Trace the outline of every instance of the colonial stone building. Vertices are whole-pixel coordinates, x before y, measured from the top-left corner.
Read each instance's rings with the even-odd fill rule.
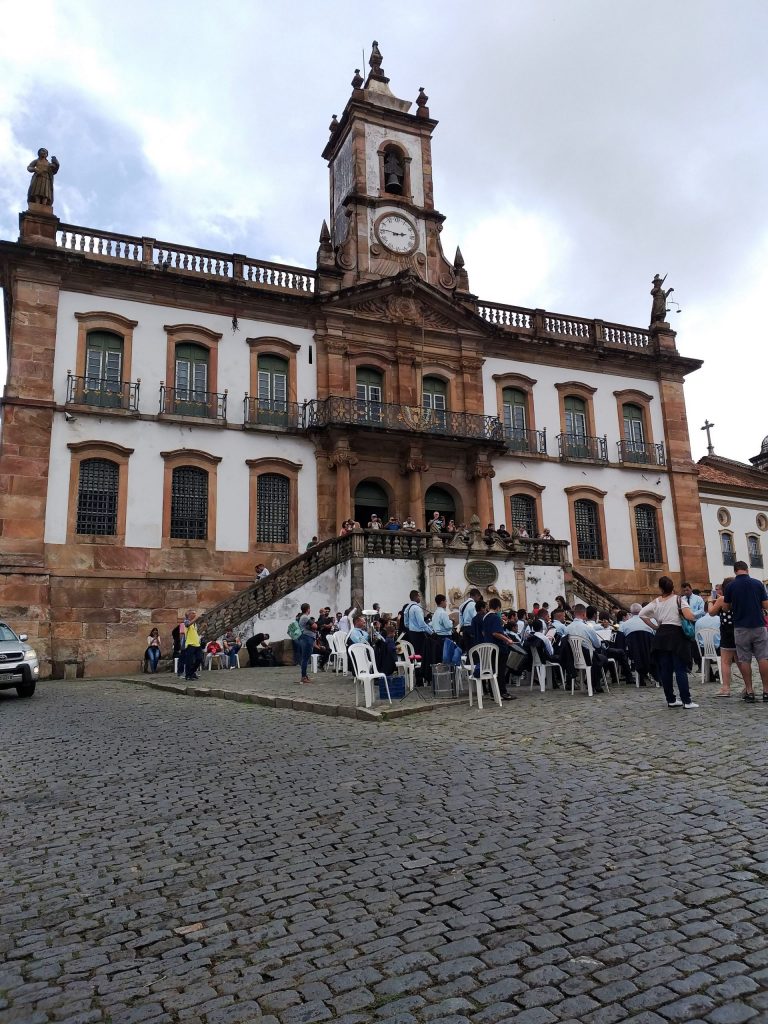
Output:
[[[473,295],[461,252],[446,258],[433,189],[431,142],[436,126],[422,89],[413,104],[393,95],[375,43],[366,80],[356,72],[344,113],[332,121],[324,155],[330,174],[330,209],[321,229],[316,268],[285,267],[254,258],[60,223],[52,207],[33,201],[20,217],[20,240],[0,243],[9,355],[0,458],[1,608],[14,624],[30,633],[55,673],[97,674],[135,668],[150,622],[166,634],[184,607],[207,608],[250,585],[256,560],[274,569],[302,553],[310,539],[335,536],[343,519],[411,515],[422,530],[434,510],[453,520],[524,526],[532,538],[546,526],[564,543],[546,551],[518,545],[498,583],[512,604],[551,597],[556,581],[524,567],[554,564],[583,577],[624,602],[653,592],[661,570],[707,584],[696,468],[690,452],[682,381],[700,363],[681,356],[663,311],[647,329],[508,305]],[[467,578],[446,572],[433,578],[460,594]],[[370,571],[367,600],[377,596]]]

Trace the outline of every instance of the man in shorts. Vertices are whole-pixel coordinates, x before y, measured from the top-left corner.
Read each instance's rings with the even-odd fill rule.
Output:
[[[724,609],[732,611],[733,616],[737,663],[745,683],[744,700],[749,703],[755,703],[752,678],[752,658],[756,658],[762,683],[762,700],[768,704],[768,631],[765,624],[764,611],[768,609],[768,593],[762,582],[751,577],[746,562],[737,560],[734,565],[735,578],[724,590]]]

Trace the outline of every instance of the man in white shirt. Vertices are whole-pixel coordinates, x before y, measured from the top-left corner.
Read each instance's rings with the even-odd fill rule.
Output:
[[[476,601],[481,598],[481,592],[476,588],[472,588],[469,593],[469,597],[462,602],[459,607],[459,628],[462,639],[462,645],[465,653],[472,647],[474,642],[472,636],[472,623],[476,614]]]
[[[572,610],[574,619],[566,628],[567,637],[577,637],[581,640],[582,646],[585,650],[588,663],[599,668],[601,658],[604,665],[606,660],[602,654],[600,641],[595,631],[587,623],[587,608],[582,604],[576,604]],[[601,683],[596,684],[593,679],[593,692],[605,692]]]
[[[355,617],[353,627],[350,631],[348,636],[347,643],[349,645],[356,643],[365,643],[370,645],[370,638],[366,626],[366,621],[365,616],[360,615]]]
[[[415,654],[421,655],[421,679],[423,684],[431,681],[431,668],[432,662],[430,637],[433,632],[432,626],[425,621],[423,611],[420,604],[421,596],[419,590],[411,590],[410,599],[403,609],[402,624],[406,634],[406,638],[413,646]]]
[[[264,579],[270,575],[269,571],[263,563],[258,563],[255,567],[255,581],[257,582]]]

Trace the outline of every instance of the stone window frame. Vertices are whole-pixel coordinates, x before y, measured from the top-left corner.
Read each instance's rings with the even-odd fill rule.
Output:
[[[96,331],[106,331],[119,336],[122,340],[121,381],[131,381],[132,363],[133,333],[139,322],[109,311],[91,311],[89,312],[75,312],[74,316],[78,323],[75,363],[75,376],[83,378],[86,374],[87,337],[89,333]]]
[[[413,198],[411,186],[411,166],[412,158],[402,142],[391,139],[385,139],[379,146],[377,151],[379,172],[379,194],[381,198],[390,198],[395,200],[408,201],[412,202]],[[389,193],[385,187],[385,175],[384,171],[385,151],[391,148],[397,149],[404,166],[403,190],[401,194]]]
[[[418,379],[420,390],[417,397],[419,407],[423,407],[424,382],[425,378],[434,378],[443,382],[446,387],[446,413],[457,411],[463,411],[459,398],[456,373],[448,368],[434,364],[428,364],[421,367]]]
[[[755,567],[750,564],[752,558],[749,546],[750,539],[755,540],[757,547],[757,555],[762,559],[763,555],[762,548],[762,540],[759,533],[753,529],[745,532],[746,551],[747,557],[747,562],[751,569]]]
[[[260,356],[276,356],[287,361],[288,366],[287,399],[288,403],[298,403],[298,369],[297,362],[300,345],[275,336],[262,336],[245,339],[250,349],[249,382],[249,395],[254,399],[258,398],[258,361]]]
[[[590,567],[609,567],[610,560],[608,553],[608,537],[605,520],[604,501],[607,492],[591,485],[580,484],[563,488],[568,500],[569,523],[571,538],[572,564]],[[575,504],[577,500],[591,500],[597,505],[603,555],[602,559],[583,559],[579,557],[575,515]]]
[[[110,441],[90,440],[78,442],[70,442],[67,446],[71,454],[66,536],[68,544],[103,544],[117,546],[125,546],[127,517],[128,469],[129,459],[135,450]],[[114,535],[102,535],[80,534],[76,532],[79,489],[80,466],[82,462],[96,457],[118,464],[118,498],[116,532]]]
[[[159,453],[164,462],[162,529],[162,547],[199,548],[208,549],[212,552],[216,550],[217,509],[217,468],[223,457],[213,455],[204,451],[187,449],[177,449]],[[198,539],[172,538],[170,534],[173,469],[188,465],[208,472],[207,539]]]
[[[624,494],[628,504],[630,523],[630,534],[632,538],[634,564],[636,569],[666,570],[668,566],[668,559],[665,527],[662,504],[666,498],[666,495],[644,490],[633,490]],[[650,505],[656,509],[656,519],[661,561],[653,563],[641,562],[640,559],[635,516],[635,508],[639,505]]]
[[[731,543],[731,550],[733,554],[734,562],[738,560],[738,556],[735,543],[735,536],[732,529],[728,528],[729,529],[722,529],[718,531],[719,538],[720,554],[721,562],[723,559],[724,552],[723,543],[723,536],[729,536]],[[724,561],[721,564],[726,565]],[[732,568],[732,565],[727,567]]]
[[[176,349],[179,344],[195,344],[208,350],[207,392],[215,394],[219,393],[218,376],[218,345],[223,335],[209,328],[191,324],[163,325],[167,338],[166,371],[165,385],[166,389],[176,389]]]
[[[636,389],[625,389],[612,392],[616,399],[619,430],[618,436],[621,441],[626,440],[624,433],[624,422],[623,409],[625,405],[636,405],[641,409],[643,418],[643,426],[644,444],[649,445],[654,445],[653,427],[651,413],[651,406],[654,396]]]
[[[509,530],[509,522],[511,514],[510,500],[514,495],[519,494],[532,498],[535,502],[537,525],[540,532],[545,528],[542,503],[542,493],[546,486],[524,479],[513,479],[500,482],[500,488],[502,493],[504,517],[501,521]]]
[[[521,391],[525,396],[526,431],[536,431],[535,416],[535,410],[533,389],[538,381],[525,375],[517,373],[505,373],[503,374],[494,374],[492,378],[496,384],[497,411],[498,419],[504,424],[504,407],[503,393],[506,388],[511,388]]]
[[[384,358],[372,353],[354,355],[349,357],[349,395],[354,401],[356,397],[357,375],[358,369],[370,368],[382,374],[382,404],[393,404],[391,371],[393,363]]]
[[[587,421],[587,436],[597,437],[594,407],[594,395],[598,389],[583,382],[575,381],[568,381],[555,384],[555,388],[559,393],[560,434],[566,434],[565,400],[570,397],[575,397],[584,401]]]
[[[285,544],[274,543],[268,546],[270,551],[292,554],[299,554],[298,525],[298,490],[299,474],[304,464],[279,457],[264,457],[255,459],[246,459],[245,463],[249,470],[249,512],[248,543],[250,552],[265,549],[265,545],[257,542],[258,504],[258,477],[264,474],[273,473],[289,478],[289,542]]]

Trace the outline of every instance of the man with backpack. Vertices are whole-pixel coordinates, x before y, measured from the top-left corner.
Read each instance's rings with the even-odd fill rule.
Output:
[[[294,666],[299,666],[301,659],[301,649],[299,641],[301,634],[301,628],[299,625],[299,620],[301,613],[300,611],[288,625],[287,634],[292,641],[293,653],[293,662]]]

